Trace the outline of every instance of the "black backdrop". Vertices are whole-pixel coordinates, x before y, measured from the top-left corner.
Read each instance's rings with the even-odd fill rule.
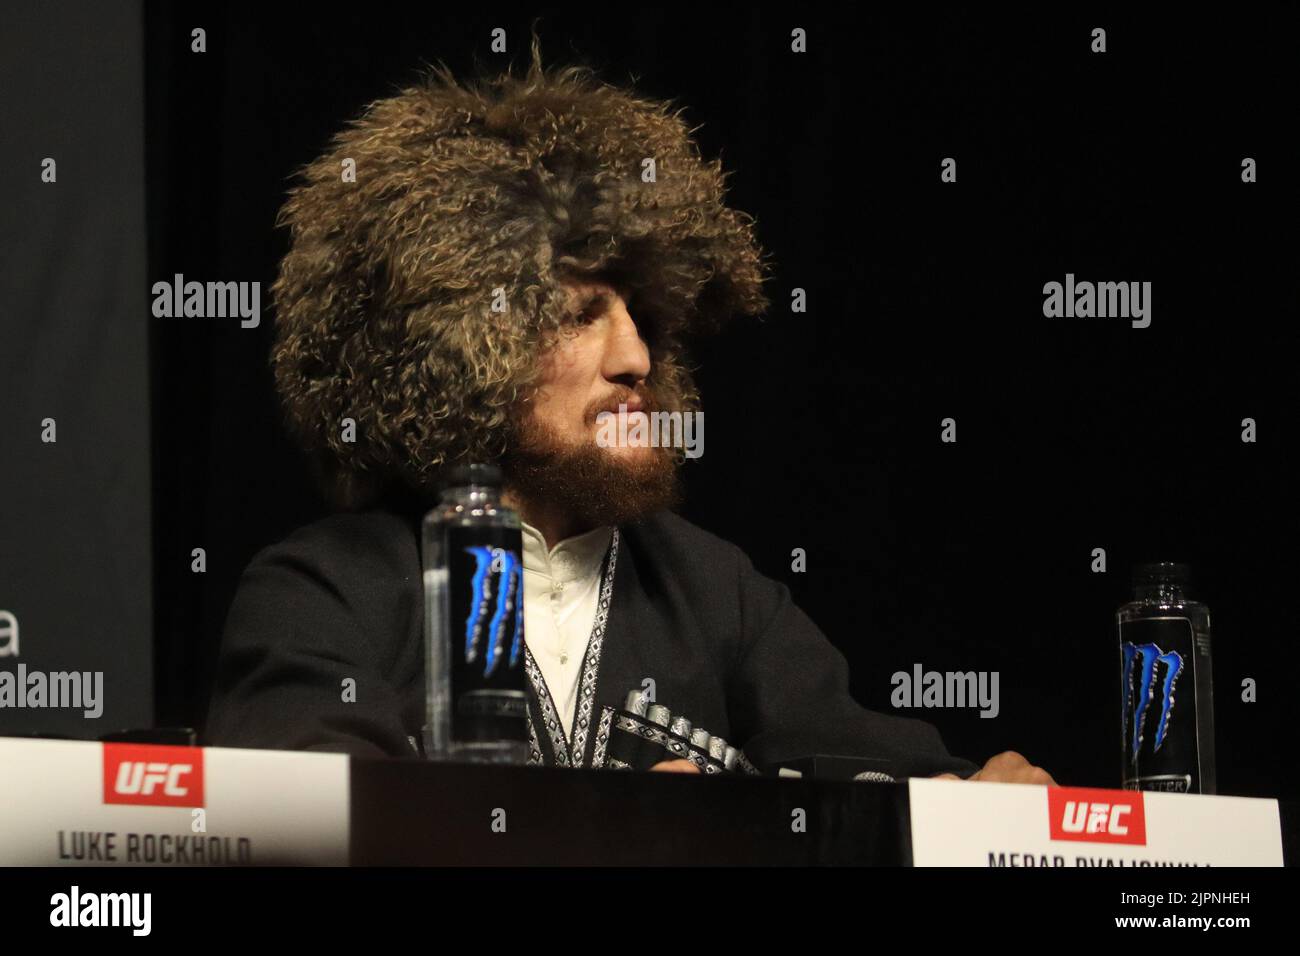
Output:
[[[1295,212],[1292,14],[1261,7],[1246,17],[1177,23],[1107,15],[995,17],[983,12],[938,13],[918,23],[799,6],[779,11],[597,7],[584,11],[372,5],[308,18],[240,4],[186,9],[146,4],[150,276],[271,282],[287,237],[272,224],[291,173],[367,103],[412,80],[421,61],[443,60],[461,76],[475,65],[522,64],[535,15],[546,61],[587,61],[607,78],[683,104],[707,156],[723,156],[734,205],[753,214],[775,263],[771,312],[697,347],[707,424],[704,458],[686,464],[686,517],[745,548],[761,571],[782,581],[850,660],[854,695],[867,706],[889,711],[892,672],[913,669],[1000,671],[1001,713],[990,721],[973,710],[911,711],[937,723],[952,751],[976,758],[1015,748],[1068,784],[1116,785],[1118,735],[1115,609],[1126,597],[1131,563],[1150,558],[1188,560],[1213,617],[1221,793],[1297,795],[1289,701],[1299,685],[1291,595],[1297,570],[1289,392],[1295,359],[1294,243],[1282,224]],[[270,317],[255,331],[232,321],[152,320],[157,716],[162,724],[202,722],[222,622],[242,569],[255,551],[325,512],[282,429],[267,370]],[[1082,281],[1152,281],[1152,324],[1043,318],[1042,285],[1070,272]],[[488,52],[489,30],[507,28],[510,55]],[[793,26],[808,30],[809,53],[788,52]],[[808,313],[790,314],[790,288],[807,289]],[[192,27],[207,29],[208,53],[189,53]],[[956,418],[958,443],[940,443],[940,419]],[[940,160],[957,159],[958,183],[940,183]],[[1108,53],[1089,52],[1094,26],[1108,30]],[[1259,183],[1240,182],[1245,156],[1258,160]],[[207,573],[190,572],[192,548],[207,548]],[[1106,548],[1108,573],[1091,573],[1091,550]],[[1258,421],[1259,442],[1240,441],[1244,417]],[[1258,703],[1241,702],[1242,679],[1258,681]],[[807,549],[807,573],[791,573],[794,547]]]
[[[145,219],[144,55],[139,2],[53,6],[33,0],[9,0],[0,12],[0,364],[0,612],[0,674],[20,685],[21,674],[101,674],[97,707],[0,707],[0,735],[37,733],[91,737],[148,724],[153,710],[150,543],[150,460]],[[19,625],[17,654],[7,631],[9,613]],[[44,180],[45,159],[54,160],[54,182]]]

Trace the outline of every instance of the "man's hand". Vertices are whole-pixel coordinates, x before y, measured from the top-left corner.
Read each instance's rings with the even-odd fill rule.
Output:
[[[699,768],[688,760],[682,759],[674,759],[660,762],[651,767],[651,771],[682,773],[700,773]]]
[[[982,768],[966,780],[975,781],[1030,784],[1058,786],[1055,780],[1043,769],[1032,765],[1021,755],[1013,751],[1007,751],[990,758]],[[953,773],[935,775],[935,779],[963,780]]]

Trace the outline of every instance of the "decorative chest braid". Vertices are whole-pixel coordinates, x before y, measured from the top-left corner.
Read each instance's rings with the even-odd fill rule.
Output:
[[[597,732],[592,766],[620,769],[646,770],[663,761],[678,759],[688,760],[706,774],[740,772],[756,775],[760,773],[740,750],[702,728],[693,727],[691,721],[682,715],[674,716],[667,706],[650,703],[648,694],[639,688],[628,692],[624,709],[603,707]]]

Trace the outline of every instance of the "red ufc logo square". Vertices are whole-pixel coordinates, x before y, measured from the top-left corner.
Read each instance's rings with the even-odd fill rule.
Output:
[[[1144,797],[1141,791],[1056,787],[1048,787],[1047,792],[1051,839],[1089,842],[1146,845]]]
[[[103,747],[104,799],[105,804],[120,804],[195,807],[204,806],[204,773],[203,748],[178,746],[105,743]]]

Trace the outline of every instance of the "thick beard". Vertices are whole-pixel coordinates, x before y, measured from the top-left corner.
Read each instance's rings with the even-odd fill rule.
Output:
[[[662,509],[676,507],[682,500],[676,451],[670,447],[650,448],[629,462],[593,442],[580,445],[568,445],[549,425],[533,421],[528,425],[529,435],[523,436],[515,425],[509,450],[501,459],[506,485],[521,501],[561,508],[585,528],[631,523]]]

